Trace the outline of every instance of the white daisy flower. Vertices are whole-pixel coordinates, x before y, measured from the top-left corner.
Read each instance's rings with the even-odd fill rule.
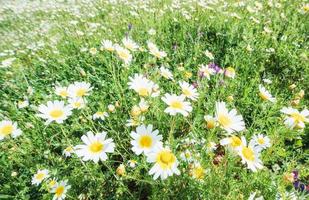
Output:
[[[206,169],[203,168],[200,163],[195,163],[193,166],[193,167],[190,171],[191,176],[196,179],[199,180],[203,180],[206,174]]]
[[[130,135],[133,139],[132,141],[131,139],[132,149],[134,153],[135,151],[135,154],[139,155],[142,153],[148,154],[154,147],[158,145],[162,145],[161,140],[163,139],[161,135],[158,135],[159,131],[157,130],[153,130],[153,125],[149,125],[146,127],[145,125],[141,125],[136,128],[136,131],[132,131]]]
[[[167,55],[164,51],[160,51],[157,46],[153,43],[152,42],[148,42],[147,45],[150,52],[150,54],[151,54],[159,59],[166,57]]]
[[[149,173],[150,175],[154,175],[153,178],[155,180],[160,176],[162,180],[166,179],[168,176],[172,176],[174,174],[178,175],[181,173],[180,172],[177,167],[178,166],[178,162],[176,157],[170,149],[162,147],[163,146],[156,146],[156,148],[151,152],[147,154],[147,162],[154,163],[154,166],[150,169]]]
[[[115,49],[118,57],[127,65],[131,63],[132,59],[132,56],[130,52],[128,52],[130,51],[118,45],[115,45]]]
[[[209,80],[210,80],[210,75],[214,75],[215,74],[215,70],[211,68],[210,68],[206,65],[201,65],[200,69],[199,67],[199,73],[200,71],[201,75],[205,77]]]
[[[205,114],[204,119],[206,123],[206,125],[208,129],[212,129],[216,127],[217,125],[216,119],[212,116],[210,115],[206,115]]]
[[[107,112],[103,112],[99,111],[97,112],[92,116],[93,120],[100,119],[101,120],[105,120],[105,117],[106,119],[109,115]]]
[[[264,200],[263,196],[257,197],[256,196],[256,192],[252,193],[251,193],[248,199],[249,200]]]
[[[135,168],[137,163],[137,161],[135,160],[130,160],[129,159],[128,164],[131,168]]]
[[[49,171],[46,169],[42,169],[44,170],[38,170],[36,174],[32,177],[32,184],[35,185],[39,185],[43,180],[48,178],[49,176]]]
[[[20,101],[17,102],[17,105],[19,109],[25,108],[25,107],[29,106],[29,102],[26,98],[26,100]]]
[[[186,116],[190,115],[189,114],[192,110],[191,103],[186,101],[185,100],[185,96],[183,95],[178,96],[174,94],[170,94],[166,93],[164,97],[160,98],[169,106],[163,111],[173,116],[179,113],[186,117]]]
[[[83,82],[74,82],[74,83],[69,85],[68,88],[68,93],[71,98],[80,98],[86,96],[88,96],[90,91],[92,90],[92,88],[90,84],[91,83]]]
[[[194,86],[184,81],[180,81],[179,84],[182,90],[182,94],[186,97],[194,101],[196,101],[198,97],[199,94],[198,93],[196,88],[194,88]]]
[[[7,137],[11,136],[11,137],[15,138],[21,135],[22,133],[22,131],[17,127],[17,123],[9,120],[4,120],[0,122],[0,141]]]
[[[68,101],[70,106],[74,109],[81,109],[85,107],[87,102],[86,99],[82,98],[70,98]]]
[[[134,77],[129,77],[130,81],[128,84],[130,89],[132,89],[136,92],[141,96],[144,97],[148,96],[152,96],[156,93],[155,88],[156,90],[154,82],[151,81],[139,74],[135,74]]]
[[[56,86],[55,90],[55,94],[62,97],[63,98],[67,98],[69,94],[68,92],[68,88],[67,87],[57,86]]]
[[[253,140],[255,145],[260,148],[263,149],[265,149],[271,146],[270,140],[268,136],[264,136],[263,134],[257,134],[259,135],[255,135],[252,137],[252,141]]]
[[[156,30],[152,28],[148,30],[148,34],[151,35],[155,35],[156,34]]]
[[[215,115],[216,120],[220,126],[230,134],[230,133],[237,132],[241,131],[245,129],[245,124],[241,115],[237,115],[237,113],[236,109],[232,109],[230,112],[226,107],[226,106],[225,102],[216,102],[216,117]]]
[[[242,159],[242,163],[244,164],[246,163],[248,168],[254,172],[255,172],[259,169],[261,169],[263,168],[262,161],[259,159],[260,153],[259,154],[260,149],[255,147],[254,142],[253,140],[250,141],[248,147],[245,139],[241,142],[243,143],[240,148],[238,152],[238,153]]]
[[[275,102],[276,100],[274,97],[273,98],[269,91],[265,90],[267,89],[261,85],[259,85],[259,96],[260,96],[262,100],[266,101],[267,100],[271,102]]]
[[[214,58],[213,54],[209,51],[207,50],[204,52],[207,57],[211,60],[215,59]]]
[[[173,80],[173,76],[172,72],[168,69],[162,66],[160,68],[160,72],[161,76],[162,76],[167,79]]]
[[[243,141],[246,139],[243,137],[240,138],[234,135],[230,135],[232,136],[225,138],[221,140],[220,141],[220,145],[224,146],[228,145],[227,146],[234,151],[238,151],[241,147],[242,145],[243,147]]]
[[[66,183],[69,181],[65,180],[55,184],[51,190],[51,193],[55,193],[54,194],[53,200],[62,200],[66,198],[66,195],[67,191],[72,187]]]
[[[149,106],[148,102],[143,99],[145,98],[141,98],[141,101],[139,103],[139,107],[141,111],[142,112],[146,112],[148,110]]]
[[[112,41],[108,40],[103,40],[101,43],[103,49],[107,50],[108,51],[114,51],[115,49],[113,44]]]
[[[188,149],[186,150],[180,154],[181,161],[182,160],[187,162],[191,162],[193,159],[193,158],[191,153]]]
[[[4,60],[1,62],[0,68],[6,68],[11,67],[11,66],[16,59],[17,58],[8,58]]]
[[[140,46],[131,39],[129,38],[123,38],[122,41],[123,44],[125,48],[126,48],[132,51],[136,51],[139,47]]]
[[[209,141],[211,142],[208,142],[207,146],[207,150],[208,152],[212,152],[216,150],[217,148],[217,144],[215,142]]]
[[[71,155],[74,151],[73,147],[71,146],[69,146],[63,150],[63,155],[66,157],[70,157]]]
[[[49,101],[48,100],[47,105],[42,105],[44,104],[39,105],[38,110],[40,113],[41,114],[36,114],[40,117],[47,120],[44,124],[48,124],[54,121],[57,123],[63,123],[63,121],[67,119],[72,113],[72,107],[68,105],[66,107],[63,101]]]
[[[289,107],[285,107],[281,109],[281,112],[287,115],[285,118],[284,124],[288,127],[292,129],[294,128],[303,129],[305,128],[305,123],[308,123],[309,121],[309,111],[306,109],[300,112],[296,109]]]
[[[83,145],[79,145],[75,146],[75,153],[85,161],[91,160],[98,164],[99,160],[104,161],[108,158],[106,153],[113,153],[114,151],[115,145],[112,139],[109,138],[105,139],[107,133],[105,132],[98,133],[95,135],[90,131],[86,133],[88,134],[87,135],[83,135],[81,138],[84,143]]]
[[[231,78],[235,78],[236,74],[235,69],[233,67],[229,67],[225,69],[224,74],[225,76]]]

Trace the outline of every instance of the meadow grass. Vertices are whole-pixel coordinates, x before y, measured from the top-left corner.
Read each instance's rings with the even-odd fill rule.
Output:
[[[16,3],[7,1],[0,6],[0,62],[0,120],[10,120],[17,123],[23,134],[16,138],[8,137],[1,140],[0,163],[0,199],[51,199],[54,195],[48,181],[53,177],[58,181],[67,180],[70,187],[65,195],[67,199],[246,199],[256,191],[256,197],[262,196],[266,199],[293,199],[287,195],[294,195],[296,199],[307,199],[308,190],[295,189],[293,183],[299,181],[308,185],[309,169],[308,165],[309,130],[307,126],[301,129],[291,129],[284,124],[285,114],[279,111],[284,107],[292,107],[300,111],[304,110],[308,105],[309,68],[308,63],[308,4],[303,0],[234,1],[230,0],[146,1],[103,0],[99,1],[21,1]],[[271,146],[259,153],[264,167],[254,172],[246,167],[239,155],[227,147],[220,144],[220,140],[230,136],[219,123],[215,128],[209,129],[203,116],[216,114],[215,104],[220,101],[226,102],[228,109],[235,108],[243,118],[246,129],[232,133],[238,136],[244,136],[248,142],[254,135],[261,134],[269,137]],[[179,175],[173,175],[164,180],[154,180],[149,171],[154,164],[147,161],[147,155],[136,155],[132,150],[130,133],[136,130],[136,126],[127,126],[127,119],[140,119],[137,126],[152,124],[163,138],[162,142],[172,150],[178,161]],[[54,100],[69,101],[55,94],[55,86],[68,86],[75,82],[88,82],[93,88],[85,98],[87,102],[85,108],[72,110],[72,115],[62,123],[52,122],[48,124],[39,115],[38,107]],[[75,153],[68,157],[62,155],[65,148],[83,143],[80,138],[89,131],[96,133],[105,131],[115,144],[114,152],[108,154],[108,159],[97,163],[84,160]],[[196,101],[190,101],[193,109],[187,117],[180,114],[173,116],[165,112],[167,105],[161,98],[167,93],[181,95],[180,81],[185,81],[196,86],[199,95]],[[160,97],[144,97],[150,107],[136,117],[132,113],[132,107],[139,104],[141,97],[127,85],[136,72],[159,85]],[[102,48],[102,40],[109,40],[123,47],[122,38],[130,38],[140,46],[139,50],[131,51],[132,61],[127,64],[115,53]],[[220,67],[223,73],[211,74],[210,79],[200,76],[199,69],[202,64],[206,66],[212,63]],[[50,177],[38,185],[31,184],[32,179],[39,169],[48,169]],[[258,94],[260,83],[276,98],[275,102],[263,101]],[[161,50],[168,55],[160,59],[152,55],[146,44],[150,40]],[[164,78],[160,72],[161,65],[173,73],[173,80]],[[102,120],[94,120],[93,115],[98,111],[107,112],[109,116]],[[203,176],[197,178],[192,174],[198,162],[203,170]],[[229,67],[235,70],[235,78],[228,77],[225,70]],[[191,161],[184,161],[181,155],[186,151],[190,152]],[[16,58],[8,67],[2,62],[10,58]],[[29,101],[29,106],[21,108],[19,101]],[[299,173],[298,180],[291,174],[293,170]],[[215,142],[214,150],[209,148],[209,142]],[[136,166],[130,167],[130,160],[136,160]],[[156,30],[154,34],[150,34],[150,29]],[[270,84],[266,84],[265,79],[271,80]]]

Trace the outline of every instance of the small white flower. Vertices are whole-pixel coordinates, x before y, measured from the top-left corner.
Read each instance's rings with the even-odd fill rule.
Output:
[[[132,60],[132,56],[130,52],[128,52],[130,51],[118,45],[115,45],[115,49],[118,57],[126,64],[124,65],[128,65],[130,64]]]
[[[42,169],[44,170],[38,170],[36,174],[32,177],[32,184],[35,185],[39,185],[43,180],[48,178],[49,176],[49,171],[46,169]]]
[[[62,101],[49,101],[48,100],[47,105],[42,105],[44,104],[39,105],[38,109],[40,113],[41,114],[36,114],[40,117],[47,120],[44,124],[48,124],[54,121],[58,123],[63,123],[63,121],[67,119],[72,113],[72,111],[71,113],[72,107],[70,106],[65,106],[64,102]]]
[[[125,47],[126,48],[132,51],[136,51],[139,47],[140,46],[131,39],[129,38],[124,38],[123,37],[122,42]]]
[[[90,91],[92,90],[92,88],[90,84],[91,83],[81,82],[74,82],[74,83],[69,85],[68,89],[68,93],[71,98],[80,98],[86,96],[88,96]]]
[[[68,101],[71,107],[75,109],[81,109],[85,107],[87,102],[86,99],[82,98],[70,98]]]
[[[253,142],[254,140],[254,145],[255,145],[260,148],[263,149],[265,149],[271,146],[270,140],[268,136],[264,136],[263,134],[257,134],[259,135],[254,135],[252,138]]]
[[[106,119],[109,115],[107,112],[103,112],[99,111],[97,112],[92,116],[93,120],[100,119],[101,120],[105,120],[105,117]]]
[[[294,128],[303,129],[305,128],[305,123],[308,123],[309,121],[309,111],[306,109],[300,112],[297,110],[293,108],[289,107],[285,107],[281,109],[281,112],[287,115],[285,118],[284,124],[288,127],[292,129]]]
[[[173,116],[179,113],[186,117],[186,116],[190,115],[189,114],[192,110],[191,103],[186,101],[185,100],[185,96],[183,95],[178,96],[174,94],[170,94],[166,93],[164,97],[160,98],[169,106],[163,111]]]
[[[108,51],[114,51],[115,49],[113,44],[112,41],[108,40],[103,40],[101,43],[103,49],[107,50]]]
[[[58,183],[56,183],[53,187],[50,192],[55,194],[54,195],[53,200],[62,200],[66,198],[66,196],[67,190],[71,188],[71,186],[66,183],[69,181],[65,180],[63,181],[62,181]]]
[[[106,153],[113,153],[114,151],[115,145],[112,139],[109,138],[105,139],[106,137],[106,132],[97,133],[95,136],[91,131],[87,132],[87,135],[83,135],[81,138],[84,143],[85,144],[75,146],[75,153],[85,161],[91,160],[98,164],[99,160],[104,161],[108,158]]]
[[[173,80],[173,75],[170,70],[162,66],[161,68],[160,66],[160,73],[164,78],[168,79]]]
[[[269,91],[268,91],[261,85],[259,85],[259,96],[260,96],[262,100],[266,101],[267,100],[271,102],[275,102],[277,100],[273,97],[272,96]]]
[[[242,163],[244,164],[246,163],[248,168],[254,172],[255,172],[259,169],[262,169],[263,167],[262,162],[259,157],[260,155],[259,150],[260,152],[259,148],[256,148],[253,140],[250,141],[248,147],[245,138],[242,142],[242,144],[238,152],[238,153],[242,159]]]
[[[154,175],[153,178],[155,181],[159,176],[163,180],[170,176],[174,174],[178,175],[181,173],[180,172],[177,167],[178,166],[178,162],[176,157],[170,149],[162,147],[163,146],[156,146],[156,148],[151,152],[147,154],[147,162],[154,163],[153,167],[150,169],[149,173],[150,175]]]
[[[4,121],[0,121],[0,141],[7,137],[12,136],[14,139],[22,134],[22,131],[17,127],[17,123],[9,120],[2,120]]]
[[[73,147],[71,146],[69,146],[63,150],[63,155],[66,157],[70,157],[71,155],[74,151]]]
[[[196,101],[198,97],[199,94],[198,93],[196,88],[194,88],[194,86],[184,81],[180,81],[179,84],[182,90],[182,94],[186,97],[194,101]]]
[[[20,101],[18,101],[17,105],[19,109],[25,108],[25,107],[29,106],[29,102],[26,98],[26,100]]]
[[[162,136],[157,134],[160,132],[157,130],[153,130],[153,126],[152,125],[148,125],[147,128],[145,125],[141,125],[136,128],[136,131],[132,131],[130,135],[133,139],[132,141],[131,139],[132,149],[137,155],[141,155],[139,154],[144,153],[146,154],[153,150],[156,145],[163,145],[161,144]]]

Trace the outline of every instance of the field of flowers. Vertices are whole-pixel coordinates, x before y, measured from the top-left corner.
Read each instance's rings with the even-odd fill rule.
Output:
[[[293,200],[309,198],[309,127],[308,93],[309,83],[309,3],[305,0],[120,0],[11,0],[0,0],[0,199],[51,199],[55,200],[66,199],[197,199],[266,200],[271,199]]]

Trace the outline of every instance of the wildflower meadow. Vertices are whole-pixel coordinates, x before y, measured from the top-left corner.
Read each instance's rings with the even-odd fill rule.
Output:
[[[86,200],[117,199],[264,200],[309,200],[309,100],[308,96],[309,80],[309,1],[302,0],[0,0],[0,199],[29,200],[50,199],[57,200],[70,199]]]

